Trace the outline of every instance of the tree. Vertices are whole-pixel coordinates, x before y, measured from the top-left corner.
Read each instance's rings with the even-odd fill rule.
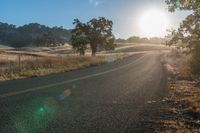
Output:
[[[170,45],[174,44],[181,41],[184,45],[185,43],[187,48],[188,47],[190,48],[190,52],[192,55],[192,57],[190,63],[191,70],[192,74],[199,75],[200,75],[200,60],[199,62],[200,56],[200,33],[200,0],[166,0],[166,4],[168,5],[169,9],[169,11],[173,12],[177,9],[182,10],[188,10],[192,12],[189,16],[187,16],[185,20],[181,23],[179,28],[177,29],[179,30],[172,30],[171,35],[172,36],[170,40],[169,40],[167,44]]]
[[[88,41],[85,37],[81,36],[72,36],[71,43],[72,43],[73,49],[75,49],[78,53],[79,51],[80,55],[85,55],[85,51],[87,48]]]
[[[71,44],[74,50],[75,49],[78,53],[79,51],[80,55],[85,55],[85,51],[87,47],[87,45],[89,41],[84,31],[86,27],[86,25],[81,23],[78,19],[75,19],[73,23],[75,25],[75,29],[72,30]]]
[[[126,40],[121,38],[119,38],[115,40],[117,44],[118,43],[126,43]]]
[[[43,36],[37,38],[33,40],[33,45],[38,46],[48,46],[46,47],[51,46],[56,46],[60,44],[62,45],[66,42],[61,38],[60,39],[60,35],[59,37],[55,32],[51,31],[51,32],[46,33],[42,35]]]
[[[114,36],[109,37],[111,38],[107,38],[107,40],[101,45],[100,45],[99,49],[102,50],[107,50],[105,51],[114,50],[116,46],[117,45],[113,42],[115,42],[115,40]]]
[[[90,44],[92,51],[92,56],[96,56],[95,55],[97,51],[97,48],[101,46],[99,45],[114,45],[111,43],[112,44],[108,43],[111,42],[110,39],[113,39],[112,28],[113,22],[109,20],[104,18],[105,17],[101,17],[98,19],[93,19],[88,22],[87,25],[88,28],[86,33],[87,33]]]
[[[199,7],[200,9],[200,0],[167,0],[165,1],[168,6],[168,8],[170,12],[174,12],[176,9],[185,10],[190,10],[195,12],[199,12],[200,11]]]
[[[149,39],[146,37],[142,37],[144,38],[140,38],[140,42],[145,43],[149,43]]]
[[[6,23],[1,23],[0,21],[0,41],[2,44],[9,45],[15,47],[21,47],[33,45],[40,46],[52,46],[62,45],[67,42],[68,42],[71,37],[71,31],[69,30],[64,29],[61,27],[55,27],[51,28],[47,26],[36,23],[32,23],[24,25],[25,26],[16,27],[15,25],[11,25]]]
[[[74,36],[74,38],[78,38],[81,41],[85,41],[81,43],[79,41],[79,44],[85,44],[85,42],[88,42],[92,51],[92,56],[95,56],[97,51],[102,48],[102,47],[106,49],[108,48],[112,48],[114,47],[113,42],[114,44],[113,38],[114,40],[114,36],[112,33],[112,28],[113,22],[103,17],[98,17],[100,18],[96,19],[95,18],[86,23],[83,23],[81,22],[77,19],[75,19],[73,24],[75,25],[75,29],[72,32],[72,33]],[[113,44],[113,47],[109,47],[112,46]]]
[[[126,40],[130,43],[135,42],[140,42],[140,37],[134,36],[130,37]]]
[[[179,25],[181,26],[177,29],[179,30],[173,30],[171,31],[172,35],[172,37],[168,43],[168,45],[171,45],[178,42],[179,41],[181,41],[186,44],[193,45],[200,41],[200,0],[166,0],[166,4],[168,5],[169,11],[173,12],[177,9],[182,10],[189,10],[193,13],[186,17],[186,19]]]

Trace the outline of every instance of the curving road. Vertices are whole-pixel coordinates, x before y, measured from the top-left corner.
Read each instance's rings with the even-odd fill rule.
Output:
[[[57,133],[69,132],[81,133],[106,132],[104,133],[145,132],[153,132],[154,130],[147,126],[145,126],[146,122],[150,121],[155,115],[156,110],[159,110],[159,106],[153,110],[148,106],[148,101],[162,99],[165,94],[165,76],[160,59],[162,55],[162,49],[161,49],[143,54],[138,54],[122,60],[99,66],[75,71],[57,74],[37,78],[33,78],[4,82],[0,82],[0,132],[13,133],[17,132],[22,133],[40,132]],[[148,112],[148,117],[144,115],[144,112]]]

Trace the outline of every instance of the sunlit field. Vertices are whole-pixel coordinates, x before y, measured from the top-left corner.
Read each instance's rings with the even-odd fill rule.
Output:
[[[38,48],[25,48],[20,50],[22,51],[16,51],[16,49],[9,47],[1,47],[0,65],[1,75],[0,80],[6,80],[23,78],[30,77],[44,76],[45,75],[54,73],[63,72],[84,68],[91,66],[95,66],[101,64],[112,62],[141,52],[138,52],[137,47],[135,52],[131,52],[126,51],[127,47],[118,45],[120,46],[115,51],[105,52],[99,52],[96,57],[90,57],[90,51],[87,52],[85,56],[80,56],[77,54],[67,45],[66,47]],[[129,44],[128,48],[132,48],[136,45],[130,44]],[[68,49],[63,52],[63,48]]]

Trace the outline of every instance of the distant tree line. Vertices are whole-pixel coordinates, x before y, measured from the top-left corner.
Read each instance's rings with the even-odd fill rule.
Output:
[[[149,38],[143,37],[143,38],[136,36],[132,36],[132,37],[127,38],[129,39],[123,39],[119,38],[114,41],[117,43],[146,43],[161,44],[165,44],[166,40],[165,42],[165,38],[153,37]]]
[[[86,23],[81,22],[77,19],[75,19],[73,23],[76,27],[72,30],[68,30],[61,27],[53,27],[51,28],[47,26],[36,23],[33,23],[27,24],[23,26],[17,27],[14,25],[0,22],[0,44],[8,45],[13,47],[36,46],[40,47],[41,46],[49,47],[50,46],[57,46],[62,45],[69,42],[75,50],[79,52],[82,55],[84,55],[88,45],[90,46],[90,47],[94,56],[97,51],[104,50],[111,50],[115,48],[115,43],[151,43],[158,44],[165,43],[165,39],[163,38],[159,38],[155,37],[151,38],[142,38],[135,36],[133,36],[127,39],[115,39],[113,34],[112,32],[112,28],[113,22],[103,17],[99,17],[101,18],[95,18]]]
[[[71,31],[69,30],[67,30],[62,27],[55,27],[51,28],[47,26],[36,23],[33,23],[27,24],[23,26],[17,27],[14,25],[0,22],[0,44],[8,45],[11,46],[15,47],[34,46],[55,46],[62,45],[70,40],[71,36]]]

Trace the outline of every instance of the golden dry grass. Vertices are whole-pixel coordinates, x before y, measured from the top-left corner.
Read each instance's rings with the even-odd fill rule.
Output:
[[[165,55],[163,61],[164,59],[164,64],[166,65],[170,65],[174,70],[175,71],[176,71],[179,76],[183,77],[187,77],[192,76],[191,73],[191,69],[189,65],[190,57],[191,59],[190,55],[183,54],[181,51],[176,50],[172,50],[171,52]]]
[[[172,118],[167,120],[163,119],[160,123],[166,127],[167,127],[165,131],[169,131],[173,129],[173,132],[189,133],[196,132],[200,132],[200,81],[197,79],[193,79],[190,72],[189,67],[187,60],[189,58],[184,55],[175,54],[172,52],[165,56],[165,61],[164,65],[169,77],[168,86],[168,96],[171,102],[169,103],[169,107],[167,111],[176,117],[177,118]]]
[[[55,73],[64,72],[82,68],[84,68],[101,64],[115,61],[126,57],[132,55],[132,54],[125,53],[121,53],[119,54],[112,54],[102,55],[104,54],[95,57],[87,56],[76,56],[78,55],[70,56],[63,56],[65,57],[59,56],[45,56],[37,57],[39,56],[21,55],[20,58],[20,64],[19,61],[19,56],[15,54],[1,54],[0,59],[0,80],[8,80],[24,78],[29,77],[41,76],[50,74]]]

